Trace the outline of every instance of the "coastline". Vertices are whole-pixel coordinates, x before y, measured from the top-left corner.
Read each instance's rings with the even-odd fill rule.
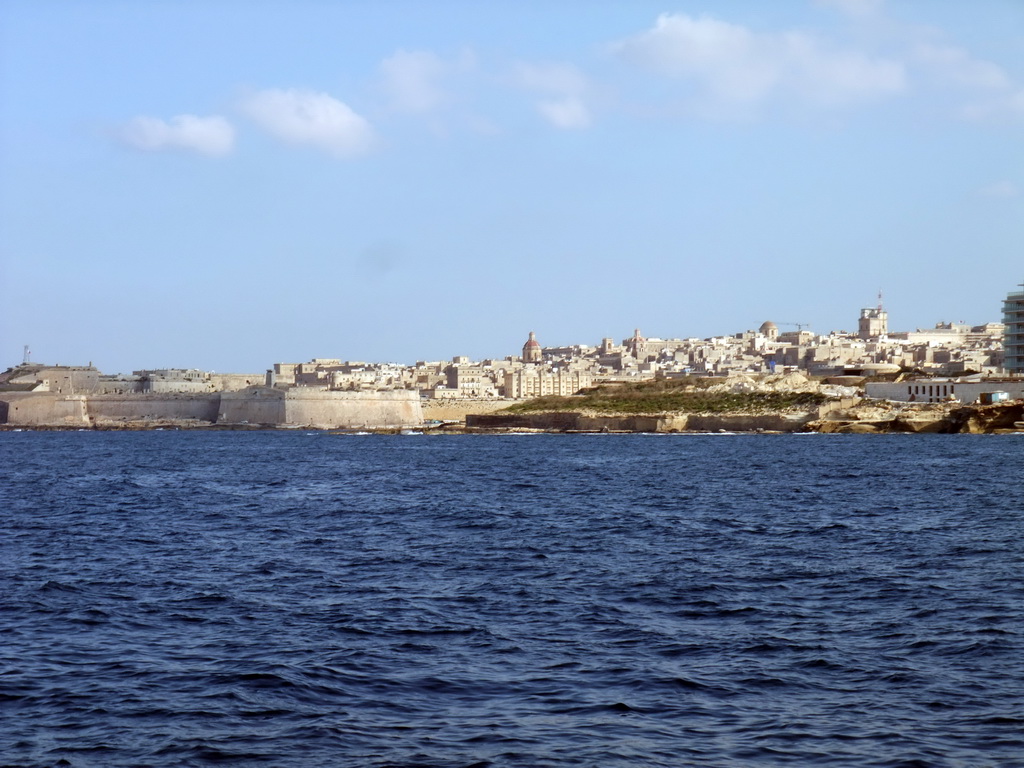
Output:
[[[601,414],[584,410],[541,411],[512,413],[500,411],[492,401],[482,412],[466,413],[463,420],[430,420],[417,424],[395,425],[320,426],[309,424],[267,424],[215,423],[194,419],[143,419],[94,422],[90,424],[0,424],[0,432],[53,431],[289,431],[303,430],[343,435],[359,434],[376,435],[399,434],[436,435],[525,434],[783,434],[806,433],[833,434],[1011,434],[1024,432],[1024,401],[984,405],[914,404],[858,401],[857,405],[841,409],[833,408],[822,414],[818,410],[765,412],[701,413]]]

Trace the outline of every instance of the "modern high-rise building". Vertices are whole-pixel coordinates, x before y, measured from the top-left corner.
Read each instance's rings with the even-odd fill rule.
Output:
[[[1024,374],[1024,291],[1009,293],[1003,307],[1005,329],[1004,334],[1004,367],[1010,373]],[[1020,286],[1024,289],[1024,283]]]

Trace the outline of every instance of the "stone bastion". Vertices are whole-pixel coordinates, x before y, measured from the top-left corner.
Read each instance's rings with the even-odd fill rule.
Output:
[[[380,428],[420,426],[424,421],[418,392],[406,390],[375,392],[343,392],[298,388],[284,390],[260,387],[254,387],[242,391],[201,394],[64,395],[44,392],[0,392],[0,423],[14,426],[82,428],[180,421],[203,425],[332,428]]]

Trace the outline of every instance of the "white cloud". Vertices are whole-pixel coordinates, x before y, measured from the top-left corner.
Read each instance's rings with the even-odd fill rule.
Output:
[[[1012,81],[1005,71],[994,63],[973,57],[968,51],[955,46],[926,43],[919,43],[911,50],[911,59],[920,66],[949,83],[972,89],[993,90],[1004,90],[1012,87]]]
[[[906,85],[904,65],[896,60],[871,56],[855,50],[841,50],[818,38],[803,32],[759,33],[744,27],[705,16],[696,18],[681,14],[662,14],[653,28],[614,44],[613,50],[624,58],[664,75],[690,81],[698,87],[705,107],[731,109],[748,109],[773,97],[785,95],[813,103],[836,105],[891,95],[902,91]]]
[[[912,47],[908,58],[923,74],[941,89],[957,89],[968,100],[960,109],[961,116],[973,120],[1024,120],[1024,88],[1017,84],[1003,68],[992,62],[975,57],[967,50],[951,45],[941,45],[928,42],[919,42]]]
[[[579,129],[589,127],[592,122],[592,114],[589,102],[592,88],[588,79],[580,70],[570,64],[541,64],[519,63],[515,71],[515,80],[520,87],[545,94],[545,98],[539,99],[535,104],[539,113],[554,126],[563,129]]]
[[[145,151],[184,150],[193,151],[213,156],[224,155],[233,150],[235,131],[231,124],[221,116],[201,117],[186,114],[176,116],[167,121],[158,118],[139,116],[130,121],[120,132],[121,139],[130,146]]]
[[[520,85],[526,88],[554,93],[577,94],[585,91],[588,87],[588,81],[585,75],[573,65],[564,63],[542,64],[519,63],[516,68],[516,78]]]
[[[383,85],[389,96],[393,108],[400,112],[417,113],[428,113],[446,104],[452,99],[440,83],[443,78],[455,71],[473,67],[473,56],[467,53],[453,63],[446,62],[434,53],[427,51],[409,51],[399,50],[392,56],[382,61],[380,68],[383,78]]]
[[[1012,181],[1006,180],[1001,180],[980,188],[977,192],[981,197],[1008,199],[1020,196],[1020,189]]]
[[[255,93],[242,102],[242,109],[252,120],[273,135],[289,143],[310,145],[341,158],[356,156],[371,150],[377,141],[370,123],[344,103],[327,94],[301,89],[269,89]]]
[[[537,109],[552,125],[564,129],[577,129],[589,127],[591,123],[591,115],[585,104],[578,97],[567,97],[557,100],[542,100],[537,103]]]

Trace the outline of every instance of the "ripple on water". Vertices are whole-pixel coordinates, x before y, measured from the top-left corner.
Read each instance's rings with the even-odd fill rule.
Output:
[[[1020,441],[958,439],[952,463],[949,438],[808,440],[800,436],[648,439],[641,436],[430,437],[412,441],[395,436],[351,439],[293,433],[0,433],[0,462],[9,481],[0,486],[0,739],[6,764],[23,766],[256,765],[427,766],[926,766],[1024,765],[1024,657],[1019,566],[1024,560]]]

